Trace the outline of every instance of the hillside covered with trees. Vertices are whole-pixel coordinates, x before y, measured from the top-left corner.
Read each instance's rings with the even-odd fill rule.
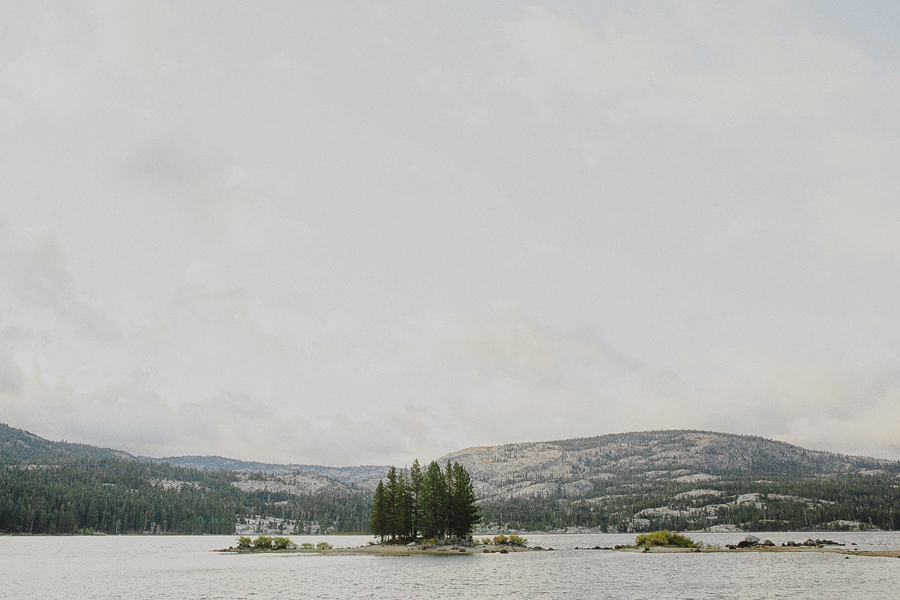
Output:
[[[900,525],[900,462],[816,451],[762,438],[710,432],[676,430],[627,433],[568,440],[470,448],[447,455],[440,460],[457,460],[471,472],[486,526],[531,530],[558,530],[570,527],[609,531],[685,530],[730,527],[746,530],[897,529]]]
[[[900,529],[900,462],[814,451],[758,437],[694,431],[664,431],[617,434],[580,439],[469,448],[434,461],[441,475],[431,476],[432,467],[385,471],[379,495],[371,478],[381,467],[337,469],[344,481],[328,477],[329,467],[317,467],[311,473],[275,465],[272,471],[259,470],[263,464],[242,463],[240,472],[214,467],[232,459],[191,460],[206,467],[202,469],[137,458],[122,451],[49,440],[0,424],[0,532],[19,533],[195,533],[288,534],[342,532],[371,532],[390,538],[458,536],[479,521],[459,524],[450,497],[464,489],[466,507],[479,509],[482,531],[509,529],[540,531],[588,529],[598,531],[699,530],[703,529],[780,530]],[[446,506],[446,511],[429,512],[429,506]],[[435,488],[421,487],[430,479]]]
[[[248,531],[290,533],[323,533],[331,531],[367,531],[369,525],[370,493],[330,479],[328,485],[312,488],[297,485],[298,480],[308,484],[311,477],[317,481],[324,476],[298,473],[238,473],[220,470],[205,470],[142,461],[124,452],[85,445],[50,441],[25,431],[0,424],[0,532],[33,534],[122,533],[230,534],[235,532],[236,524]],[[310,488],[319,493],[302,493]]]

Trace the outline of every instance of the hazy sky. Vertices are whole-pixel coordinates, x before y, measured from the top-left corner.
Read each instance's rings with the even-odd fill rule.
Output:
[[[461,447],[651,429],[690,428],[760,435],[819,449],[900,459],[900,2],[879,2],[471,2],[61,2],[24,0],[0,3],[0,421],[46,437],[109,446],[149,455],[218,454],[244,459],[341,465],[428,460]]]

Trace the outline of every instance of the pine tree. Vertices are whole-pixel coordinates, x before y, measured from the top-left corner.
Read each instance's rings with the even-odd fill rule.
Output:
[[[388,482],[385,491],[385,515],[387,528],[387,532],[391,539],[395,539],[400,536],[397,526],[397,506],[399,493],[398,475],[395,467],[391,466],[388,475]]]
[[[413,540],[417,538],[420,530],[422,517],[420,503],[424,476],[420,467],[418,459],[415,459],[410,470],[410,482],[411,502],[410,506],[411,520],[411,532]]]
[[[385,489],[382,481],[379,481],[374,497],[371,512],[371,528],[374,535],[380,537],[382,542],[388,533],[386,514],[386,506]]]
[[[453,466],[448,459],[443,475],[445,480],[447,492],[446,509],[445,536],[452,537],[455,535],[454,530],[454,525],[457,520],[456,509],[457,511],[456,496],[456,482],[453,470]]]
[[[452,466],[452,474],[450,478],[453,482],[451,502],[452,508],[450,512],[452,519],[450,527],[453,536],[463,538],[470,536],[475,526],[481,519],[476,502],[476,498],[470,476],[463,466],[456,462]]]
[[[429,465],[424,477],[422,489],[422,497],[420,502],[422,518],[422,533],[425,538],[436,538],[444,536],[446,528],[448,501],[446,482],[439,466],[436,462],[432,461]]]
[[[394,528],[398,538],[405,540],[411,538],[411,493],[408,478],[404,469],[401,469],[398,474],[397,481],[397,487],[394,520],[395,520]]]

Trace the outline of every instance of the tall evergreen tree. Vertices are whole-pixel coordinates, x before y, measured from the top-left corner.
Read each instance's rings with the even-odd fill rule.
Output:
[[[476,498],[470,476],[464,467],[455,461],[452,468],[452,474],[450,478],[453,482],[452,489],[453,494],[450,500],[452,507],[450,512],[453,520],[450,524],[451,534],[456,537],[463,538],[470,536],[475,526],[481,519],[476,502]]]
[[[405,539],[411,539],[411,496],[408,478],[404,469],[401,469],[398,474],[394,521],[394,529],[398,538]]]
[[[422,517],[421,512],[420,502],[424,477],[418,459],[415,459],[410,469],[411,515],[411,531],[413,540],[418,537],[421,526]]]
[[[380,537],[382,542],[388,533],[386,507],[385,489],[382,481],[379,481],[374,497],[371,512],[371,528],[374,535]]]
[[[397,527],[397,522],[396,518],[399,487],[397,469],[392,465],[387,476],[388,482],[385,491],[385,511],[387,527],[387,533],[392,540],[400,536]]]
[[[443,537],[446,531],[448,500],[446,482],[439,465],[433,460],[429,465],[423,480],[421,504],[422,524],[422,533],[425,538],[434,538]]]

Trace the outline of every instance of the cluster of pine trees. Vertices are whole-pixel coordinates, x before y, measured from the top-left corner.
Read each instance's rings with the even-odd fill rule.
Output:
[[[416,459],[407,473],[405,469],[390,468],[386,484],[380,480],[375,492],[371,514],[371,531],[383,541],[387,538],[393,541],[409,541],[421,537],[426,539],[455,538],[467,538],[481,519],[469,473],[457,461],[451,465],[449,460],[444,470],[433,460],[424,472]]]

